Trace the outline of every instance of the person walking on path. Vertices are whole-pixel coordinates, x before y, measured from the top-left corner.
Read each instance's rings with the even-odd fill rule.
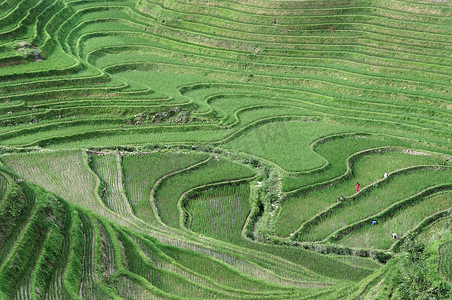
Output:
[[[357,182],[355,187],[357,192],[358,191],[360,190],[360,186],[359,182]]]

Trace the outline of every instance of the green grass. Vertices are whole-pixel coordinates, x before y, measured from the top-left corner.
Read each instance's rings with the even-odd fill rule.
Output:
[[[62,200],[58,200],[50,194],[25,183],[21,187],[27,190],[26,201],[31,203],[36,195],[39,199],[37,205],[33,210],[33,217],[26,221],[27,225],[23,236],[13,249],[13,258],[26,263],[21,265],[21,270],[12,277],[2,281],[2,291],[10,291],[18,297],[27,298],[36,289],[37,296],[72,297],[79,294],[86,298],[112,296],[111,282],[120,296],[133,292],[140,291],[141,295],[156,295],[168,297],[169,295],[190,296],[203,296],[209,298],[219,295],[230,298],[255,297],[271,298],[280,296],[303,295],[310,292],[306,289],[288,288],[256,279],[237,270],[218,260],[205,255],[195,254],[182,248],[165,246],[152,238],[133,234],[114,225],[115,229],[111,227],[112,222],[95,216],[91,213],[86,213]],[[30,248],[20,246],[30,240],[29,247],[41,246],[41,251],[26,251]],[[9,267],[1,263],[0,276],[5,275]],[[23,272],[37,274],[30,277],[31,289],[27,288],[30,276],[22,276]],[[191,257],[204,262],[207,258],[208,265],[197,263]],[[37,230],[47,230],[48,234],[35,234]],[[35,264],[28,260],[32,256],[36,258]],[[13,264],[14,260],[8,260],[8,264]],[[250,264],[254,270],[257,265]],[[14,283],[14,278],[20,279]],[[212,273],[213,267],[217,272]]]
[[[48,282],[47,288],[45,292],[46,298],[47,296],[56,298],[61,297],[70,297],[66,289],[63,288],[64,272],[67,266],[69,259],[69,254],[71,241],[71,237],[74,238],[69,234],[67,234],[64,238],[59,249],[61,251],[59,256],[54,255],[58,258],[54,264],[55,268],[51,278]],[[69,228],[73,223],[73,218],[71,213],[66,213],[66,219],[64,225],[63,232],[69,233]],[[50,251],[55,251],[55,249],[51,249]]]
[[[214,293],[210,290],[192,282],[180,275],[168,270],[166,270],[152,264],[151,262],[137,247],[124,233],[120,232],[119,235],[119,239],[124,248],[125,261],[126,265],[125,268],[130,271],[140,275],[148,281],[154,286],[159,289],[170,294],[188,297],[193,296],[197,296],[211,298],[213,297]]]
[[[67,152],[66,151],[34,153],[23,155],[11,154],[13,155],[6,155],[1,158],[3,163],[16,173],[33,183],[42,187],[73,203],[86,207],[94,211],[99,212],[99,206],[98,199],[95,194],[96,192],[96,180],[94,175],[85,165],[85,153],[79,150]]]
[[[440,246],[439,251],[439,268],[438,266],[441,275],[450,283],[452,282],[452,264],[450,259],[451,257],[452,245],[451,241],[446,242]]]
[[[151,299],[157,296],[153,292],[145,288],[142,283],[136,280],[131,279],[123,275],[118,277],[114,279],[114,286],[117,292],[117,295],[120,297],[139,300],[143,298]]]
[[[181,212],[179,207],[182,194],[193,188],[214,183],[229,182],[241,179],[249,178],[253,176],[254,172],[250,169],[241,165],[224,160],[218,160],[214,158],[196,168],[185,171],[166,178],[160,183],[155,191],[154,198],[155,204],[157,208],[159,216],[164,223],[171,227],[179,227],[180,221],[180,216]]]
[[[169,256],[174,259],[179,263],[198,273],[212,278],[218,283],[225,286],[240,290],[244,290],[252,292],[259,292],[263,297],[263,293],[269,295],[272,291],[277,292],[282,287],[276,287],[262,281],[253,280],[234,269],[227,266],[219,261],[212,259],[207,256],[191,251],[182,250],[174,247],[167,246],[161,249]]]
[[[451,192],[446,192],[446,193],[428,197],[411,206],[408,206],[404,209],[398,212],[388,220],[383,221],[375,226],[369,225],[347,234],[345,238],[340,241],[341,244],[353,247],[366,248],[378,248],[385,249],[390,247],[394,241],[391,236],[394,231],[397,235],[402,236],[406,233],[415,228],[423,219],[452,205]]]
[[[3,176],[0,176],[0,198],[3,199],[5,198],[9,187],[9,183],[7,179]]]
[[[0,217],[3,225],[0,232],[1,238],[1,250],[0,252],[1,258],[0,262],[4,263],[8,255],[13,248],[15,244],[23,235],[27,222],[35,215],[31,212],[36,202],[27,201],[27,198],[23,191],[16,185],[14,185],[11,191],[3,201],[1,205],[1,213]]]
[[[183,169],[200,162],[208,157],[202,154],[196,154],[198,155],[179,153],[150,153],[145,155],[127,155],[122,158],[122,163],[124,178],[125,191],[132,207],[134,213],[137,217],[150,224],[156,224],[156,219],[151,204],[151,190],[160,178],[170,173]]]
[[[273,162],[285,170],[290,171],[305,171],[322,167],[326,162],[310,148],[310,144],[314,141],[326,135],[341,133],[347,130],[346,127],[316,122],[276,122],[274,123],[266,124],[225,144],[224,147],[233,151],[239,151],[258,156]]]
[[[355,192],[355,186],[356,182],[360,183],[361,189],[379,180],[383,179],[385,173],[388,174],[397,170],[417,165],[435,165],[443,163],[445,159],[438,155],[411,155],[398,149],[382,149],[382,152],[369,152],[362,155],[358,155],[352,166],[352,175],[345,180],[335,182],[332,186],[328,185],[320,189],[314,189],[300,195],[289,195],[282,205],[281,211],[276,220],[276,235],[283,236],[287,236],[294,231],[304,222],[308,220],[318,213],[333,205],[340,196],[351,197]]]
[[[91,147],[111,147],[114,145],[145,145],[175,143],[189,143],[193,144],[199,141],[210,142],[218,137],[218,132],[208,129],[214,129],[211,125],[195,125],[191,128],[175,127],[170,128],[166,131],[160,128],[144,126],[133,128],[116,129],[110,134],[106,131],[95,128],[93,133],[86,136],[74,134],[63,137],[62,141],[46,142],[50,148],[57,149],[77,149],[88,143]],[[232,130],[226,130],[221,133],[220,137],[225,137],[233,132]]]
[[[69,202],[89,210],[125,226],[131,226],[130,222],[134,222],[134,220],[126,220],[110,210],[104,204],[98,193],[99,192],[100,180],[92,170],[88,167],[88,154],[83,150],[76,150],[72,151],[53,151],[30,153],[23,155],[17,154],[5,155],[0,158],[4,164],[20,176],[32,183],[40,186],[46,190],[53,193]]]
[[[251,208],[249,201],[250,193],[248,183],[244,183],[239,185],[225,185],[217,187],[213,187],[201,192],[195,196],[191,196],[187,199],[186,208],[191,217],[191,221],[188,227],[195,232],[199,233],[221,240],[231,243],[237,244],[241,238],[241,234],[242,228],[249,213]]]
[[[289,176],[283,179],[283,190],[290,191],[306,186],[313,185],[333,179],[345,173],[347,169],[346,160],[355,153],[369,149],[390,146],[402,146],[409,147],[410,144],[406,141],[400,140],[385,136],[380,136],[353,134],[352,135],[334,136],[330,138],[322,139],[313,145],[315,151],[329,163],[326,167],[318,172],[312,172],[301,174],[297,176]]]
[[[377,269],[383,266],[374,260],[357,256],[355,256],[335,255],[334,258],[341,261],[345,262],[351,265],[355,265],[360,267],[372,269]]]
[[[55,203],[56,199],[52,196],[46,195],[41,191],[33,190],[28,190],[26,197],[30,197],[26,201],[37,198],[36,205],[31,217],[25,226],[20,237],[16,241],[14,246],[7,255],[7,260],[0,267],[1,288],[3,292],[7,292],[11,296],[28,297],[32,296],[35,291],[32,287],[37,285],[42,288],[49,279],[52,269],[42,265],[44,263],[38,259],[41,255],[50,263],[56,258],[50,257],[47,248],[52,249],[49,251],[58,251],[59,247],[59,240],[63,238],[56,227],[58,223],[62,222],[61,218],[64,213],[64,207],[59,203]],[[53,219],[46,218],[47,215],[51,215]],[[35,280],[41,280],[40,286]],[[47,240],[53,235],[54,240]],[[48,268],[47,272],[42,268]],[[35,276],[33,272],[39,272]],[[59,236],[56,239],[54,235]]]
[[[368,192],[360,197],[353,198],[345,202],[345,205],[332,211],[329,215],[319,220],[319,223],[310,228],[305,232],[301,233],[300,239],[314,241],[323,239],[337,230],[345,226],[378,213],[393,204],[430,187],[450,182],[451,169],[429,170],[424,170],[420,170],[398,175],[379,188]]]
[[[131,217],[132,213],[130,205],[127,198],[125,197],[122,179],[122,171],[120,161],[121,158],[116,154],[109,154],[105,155],[91,155],[91,164],[94,171],[100,178],[103,184],[102,195],[102,199],[107,207],[120,215],[127,217]]]
[[[432,243],[432,242],[437,240],[442,239],[447,235],[449,231],[448,228],[448,222],[449,222],[448,218],[442,218],[437,220],[425,228],[420,232],[416,238],[419,241],[426,243]]]
[[[371,274],[372,270],[359,266],[348,264],[331,257],[296,247],[285,246],[265,245],[254,243],[254,245],[248,245],[248,247],[253,248],[262,252],[275,255],[284,259],[286,259],[293,263],[299,264],[305,268],[325,277],[323,279],[319,278],[320,282],[334,282],[334,280],[345,280],[346,282],[355,281],[357,282],[365,278]]]

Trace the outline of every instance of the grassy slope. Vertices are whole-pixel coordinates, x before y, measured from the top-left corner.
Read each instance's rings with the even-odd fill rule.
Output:
[[[270,160],[282,168],[288,171],[305,171],[322,167],[326,162],[314,152],[310,147],[311,142],[326,135],[340,133],[348,129],[342,126],[336,126],[314,122],[277,122],[264,125],[225,144],[224,147],[233,151],[239,151],[255,155]]]
[[[119,156],[114,154],[108,155],[95,155],[91,156],[91,165],[94,172],[98,175],[102,182],[103,188],[102,199],[107,207],[120,215],[127,217],[131,217],[132,213],[130,205],[124,194],[122,183],[122,175]]]
[[[37,288],[38,297],[45,295],[79,295],[84,298],[111,296],[118,292],[121,296],[134,291],[131,287],[135,286],[145,294],[167,297],[171,295],[204,296],[211,299],[215,293],[229,298],[265,296],[264,292],[274,291],[274,295],[286,298],[292,295],[302,295],[310,291],[296,288],[287,288],[244,275],[223,262],[204,256],[217,271],[216,273],[207,272],[201,268],[199,264],[191,264],[187,259],[191,254],[182,248],[166,246],[149,237],[144,237],[125,231],[106,219],[86,212],[28,183],[13,186],[22,194],[11,194],[7,201],[19,205],[21,199],[24,204],[32,205],[35,197],[39,198],[32,212],[32,217],[24,221],[26,229],[11,251],[10,258],[1,264],[0,273],[2,278],[1,292],[12,295],[19,294],[26,298]],[[228,274],[228,278],[216,277],[220,274]],[[131,281],[129,285],[122,286],[124,280]],[[36,279],[25,274],[36,273]],[[1,210],[3,217],[6,210]],[[112,289],[112,282],[117,289]],[[69,242],[70,247],[63,246]],[[66,268],[65,274],[60,272]],[[35,250],[29,252],[30,247]]]
[[[183,193],[193,188],[214,183],[223,182],[231,182],[236,180],[249,178],[255,175],[253,171],[241,165],[222,160],[217,160],[213,159],[208,161],[197,168],[180,173],[174,175],[166,178],[160,183],[155,192],[154,199],[161,220],[170,227],[179,227],[180,219],[179,200]]]
[[[214,187],[192,198],[191,196],[186,205],[188,212],[191,216],[191,222],[188,227],[195,232],[201,233],[217,239],[236,244],[239,241],[235,240],[241,236],[236,233],[240,233],[251,208],[249,202],[249,185],[245,183],[237,186],[228,186]]]
[[[350,246],[356,246],[368,248],[389,248],[392,243],[392,237],[389,233],[395,232],[401,236],[413,229],[425,218],[436,212],[447,208],[452,205],[451,192],[445,193],[429,197],[399,212],[387,220],[382,221],[378,226],[366,226],[349,234],[343,239],[339,243]]]
[[[383,178],[385,172],[388,174],[397,170],[418,165],[434,165],[442,163],[445,159],[440,156],[417,156],[404,153],[398,150],[376,153],[370,153],[358,157],[353,164],[353,174],[346,180],[335,182],[333,186],[328,185],[320,189],[314,189],[305,194],[297,195],[290,195],[284,202],[276,223],[276,235],[287,235],[297,229],[302,223],[311,218],[314,214],[319,212],[334,204],[337,198],[341,196],[350,197],[355,193],[355,185],[358,181],[362,188],[366,187]]]
[[[450,181],[451,175],[451,170],[420,170],[422,171],[409,173],[404,176],[396,177],[378,189],[370,191],[361,197],[358,196],[350,202],[346,201],[344,206],[332,211],[331,215],[322,218],[319,223],[305,233],[304,240],[318,240],[324,238],[329,234],[342,227],[362,219],[372,216],[394,204],[407,198],[429,187],[451,182]]]
[[[439,271],[442,276],[450,283],[452,282],[452,264],[450,260],[452,248],[451,243],[451,241],[446,242],[440,246],[439,251]]]
[[[137,217],[150,224],[156,223],[157,221],[151,206],[151,191],[158,180],[169,173],[183,169],[200,162],[208,157],[205,155],[194,155],[166,153],[156,153],[147,155],[133,156],[124,156],[122,160],[125,190],[134,212]]]
[[[370,248],[388,248],[392,241],[387,232],[397,231],[400,236],[413,232],[443,240],[448,230],[445,218],[424,229],[440,212],[451,207],[449,186],[437,192],[431,188],[441,183],[450,184],[452,75],[451,44],[452,6],[443,2],[382,1],[252,1],[130,1],[5,0],[0,6],[0,146],[33,146],[63,149],[56,152],[2,154],[1,162],[21,178],[15,178],[4,169],[0,175],[0,298],[93,298],[101,296],[131,298],[212,297],[233,298],[346,298],[399,297],[403,291],[394,287],[394,277],[406,262],[400,257],[381,268],[361,258],[327,256],[296,247],[296,240],[315,241],[326,238],[335,245],[310,243],[301,245],[311,249],[370,255]],[[436,283],[450,277],[447,257],[450,241],[430,251],[435,259],[427,261]],[[252,176],[265,185],[255,182],[234,187],[199,188],[191,199],[192,190],[206,184]],[[80,148],[127,145],[132,154],[91,155]],[[223,279],[188,261],[190,257],[202,259],[188,249],[208,255],[210,264],[227,278]],[[210,153],[211,161],[195,166],[209,154],[185,154],[175,147],[182,144]],[[248,236],[259,236],[262,241],[286,244],[281,246],[253,242],[242,236],[243,221],[249,221]],[[136,146],[156,147],[174,149],[138,156]],[[191,215],[191,231],[178,227],[185,208]],[[407,172],[398,170],[419,165],[441,165],[444,169],[423,169]],[[136,232],[150,234],[176,247],[162,245]],[[355,196],[353,186],[357,180],[365,191]],[[369,226],[370,216],[378,214],[379,226]],[[233,153],[212,152],[211,146],[218,146]],[[371,152],[377,147],[391,147],[392,151]],[[334,203],[339,195],[346,195],[346,203]],[[252,163],[252,172],[237,162]],[[376,184],[386,172],[390,178]],[[225,212],[218,216],[212,205]],[[30,183],[52,192],[58,199]],[[34,61],[35,50],[43,60]]]

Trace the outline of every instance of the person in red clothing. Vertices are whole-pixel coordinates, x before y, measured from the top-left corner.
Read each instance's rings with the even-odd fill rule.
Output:
[[[356,191],[359,191],[360,187],[359,181],[358,183],[357,181],[355,188],[356,186]]]

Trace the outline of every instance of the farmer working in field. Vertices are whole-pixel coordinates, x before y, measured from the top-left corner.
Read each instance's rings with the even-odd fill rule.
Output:
[[[345,198],[343,195],[341,196],[338,198],[337,198],[336,202],[337,202],[341,201],[345,199]]]

